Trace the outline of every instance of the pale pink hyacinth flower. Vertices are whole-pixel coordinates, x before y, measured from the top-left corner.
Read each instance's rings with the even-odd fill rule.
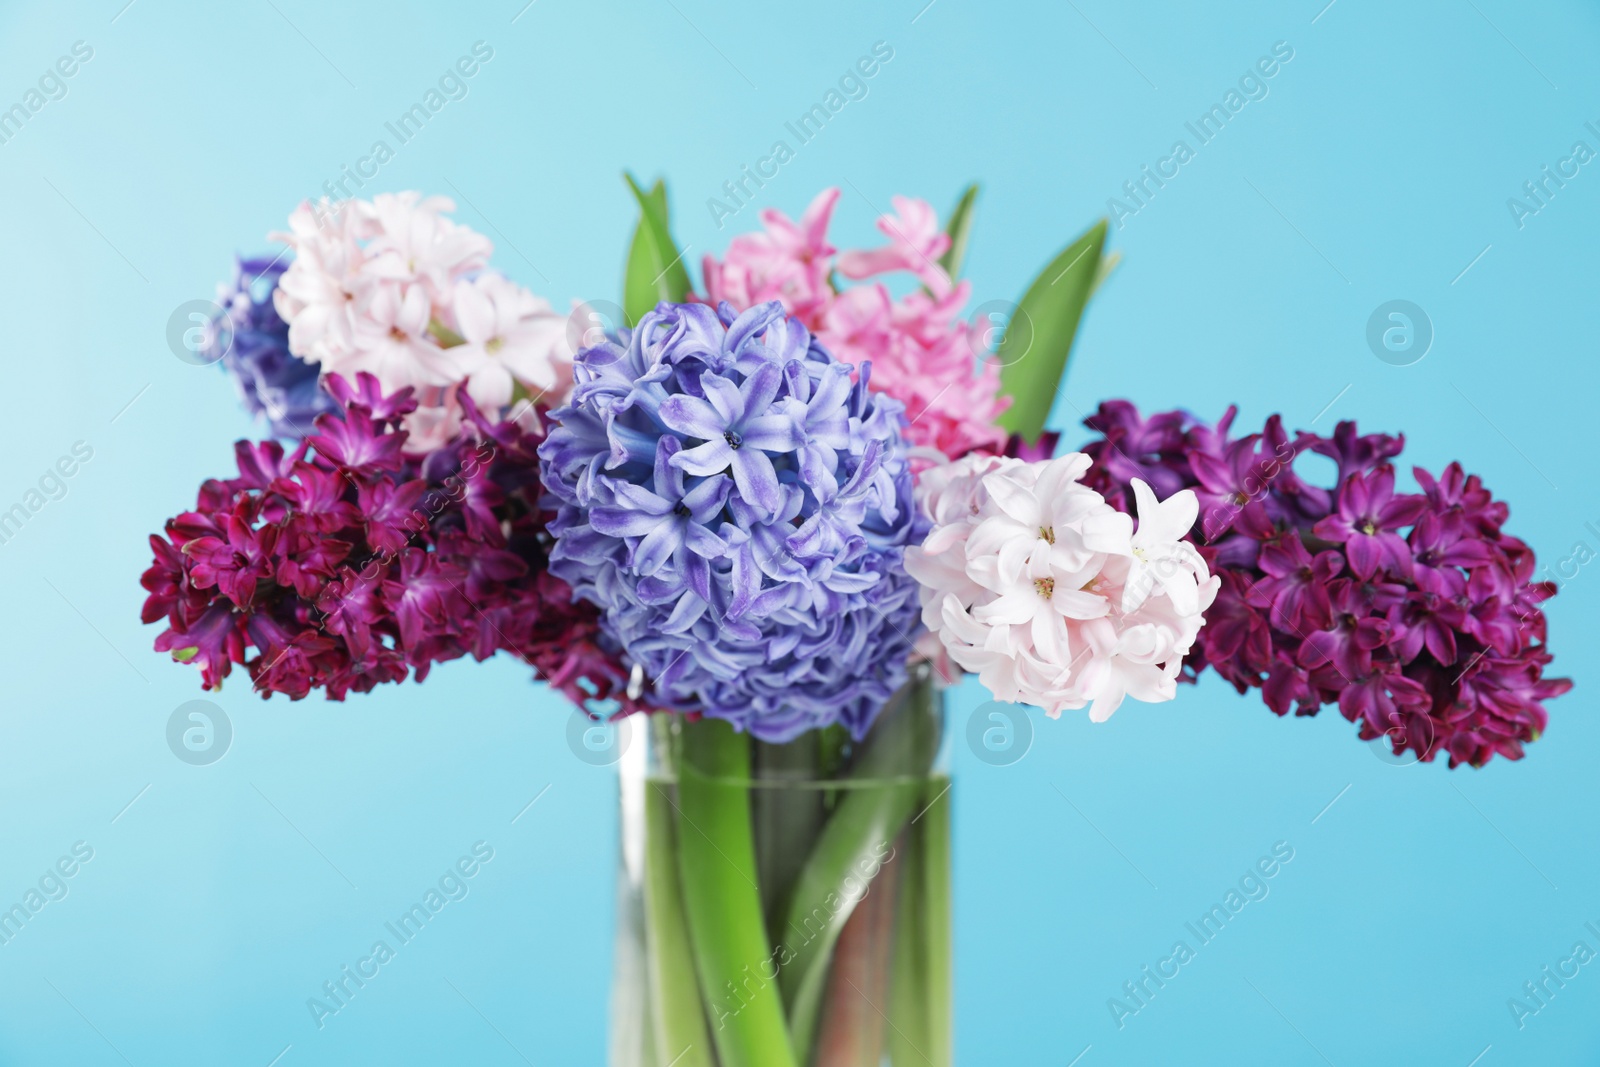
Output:
[[[959,316],[971,293],[970,283],[955,284],[937,261],[950,245],[930,204],[914,198],[894,197],[895,214],[881,217],[876,226],[891,242],[884,248],[840,252],[827,240],[827,231],[840,191],[829,187],[813,200],[797,223],[773,208],[761,212],[764,231],[735,237],[722,261],[707,255],[703,263],[707,301],[713,304],[725,300],[742,310],[768,300],[780,300],[788,312],[801,320],[837,358],[855,365],[871,360],[873,387],[906,404],[910,443],[952,459],[976,452],[1001,452],[1008,436],[995,422],[1010,400],[999,394],[999,367],[985,357],[982,339],[992,331],[988,321],[961,322]],[[913,275],[924,287],[896,301],[881,277],[903,272]],[[863,283],[834,289],[834,274]]]
[[[922,620],[953,664],[972,673],[1000,700],[1036,704],[1054,718],[1064,709],[1089,706],[1092,721],[1107,720],[1126,697],[1153,702],[1172,699],[1183,658],[1195,640],[1220,582],[1183,537],[1193,523],[1198,504],[1188,489],[1161,503],[1142,481],[1135,484],[1139,527],[1079,481],[1091,464],[1083,453],[1072,453],[1055,459],[1030,463],[1005,457],[973,456],[925,472],[917,488],[919,503],[934,524],[922,547],[907,549],[906,568],[921,584]]]
[[[407,417],[408,451],[427,451],[446,443],[462,426],[457,397],[463,388],[491,419],[500,417],[520,386],[525,395],[556,406],[570,387],[572,352],[566,338],[566,317],[556,314],[547,302],[486,267],[494,246],[485,236],[446,217],[455,207],[451,199],[404,192],[335,202],[302,203],[289,218],[289,232],[270,235],[290,245],[296,256],[273,292],[275,309],[289,325],[290,352],[320,369],[353,380],[360,371],[375,375],[385,393],[412,386],[417,392],[418,410]]]
[[[558,364],[572,364],[565,343],[567,318],[555,312],[546,301],[493,272],[455,283],[454,309],[458,332],[466,343],[447,350],[456,364],[466,375],[465,388],[474,401],[487,410],[500,409],[511,403],[516,385],[521,383],[532,395],[544,397],[566,376]]]
[[[459,380],[460,373],[428,328],[436,310],[422,284],[393,282],[373,287],[359,314],[351,318],[351,345],[323,365],[325,372],[352,376],[363,371],[374,375],[385,388],[447,386]]]

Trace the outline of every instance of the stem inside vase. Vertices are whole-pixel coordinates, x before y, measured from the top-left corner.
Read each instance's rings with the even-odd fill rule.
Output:
[[[923,675],[897,693],[859,744],[839,729],[809,733],[783,745],[755,741],[720,721],[658,716],[651,722],[649,760],[624,763],[624,793],[631,773],[645,775],[644,800],[630,805],[645,837],[637,924],[618,937],[636,937],[638,963],[626,969],[644,988],[633,998],[617,994],[614,1005],[644,1002],[650,1038],[630,1059],[627,1042],[613,1041],[613,1067],[879,1067],[883,1064],[946,1067],[950,1061],[949,777],[935,770],[943,735],[943,702]]]

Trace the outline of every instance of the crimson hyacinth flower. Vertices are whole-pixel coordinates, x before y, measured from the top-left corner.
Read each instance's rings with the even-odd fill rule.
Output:
[[[279,528],[271,526],[255,529],[248,518],[237,513],[220,516],[220,536],[200,536],[184,544],[184,554],[190,564],[190,573],[200,586],[214,586],[237,606],[244,607],[252,601],[258,582],[272,573],[272,558],[280,532]]]
[[[1269,483],[1265,475],[1265,461],[1258,453],[1259,434],[1250,436],[1228,443],[1217,453],[1195,450],[1190,459],[1198,485],[1196,493],[1199,498],[1202,534],[1208,539],[1216,539],[1227,533],[1245,510],[1261,511],[1260,495]]]
[[[1467,612],[1454,598],[1448,598],[1436,592],[1419,589],[1409,593],[1403,603],[1390,607],[1387,617],[1395,648],[1403,662],[1411,662],[1425,648],[1439,664],[1447,666],[1458,662],[1458,648],[1455,635],[1465,627]]]
[[[1310,450],[1334,460],[1337,467],[1336,485],[1340,485],[1353,474],[1365,472],[1375,468],[1401,452],[1404,445],[1404,435],[1392,436],[1384,434],[1359,434],[1353,421],[1343,421],[1338,424],[1330,437],[1322,437],[1312,434],[1302,435],[1306,446]]]
[[[1272,643],[1271,628],[1264,613],[1249,604],[1249,579],[1238,570],[1225,570],[1220,573],[1221,582],[1217,597],[1205,615],[1209,641],[1205,644],[1209,654],[1222,661],[1241,661],[1257,673],[1268,670],[1272,662]],[[1240,685],[1240,693],[1248,686]]]
[[[406,458],[401,420],[415,407],[408,389],[385,397],[370,374],[352,384],[331,376],[326,384],[342,409],[317,417],[317,433],[287,455],[277,443],[237,445],[239,476],[204,482],[196,509],[173,518],[151,541],[155,559],[141,581],[149,594],[141,617],[167,625],[154,646],[201,670],[204,688],[215,688],[240,664],[264,697],[277,691],[297,700],[320,688],[333,700],[411,677],[424,678],[434,663],[470,654],[481,659],[503,649],[521,657],[577,704],[606,712],[644,707],[626,693],[627,679],[614,645],[600,632],[598,610],[573,600],[571,588],[547,572],[549,547],[536,450],[543,437],[512,421],[490,423],[462,396],[465,428],[459,438],[427,456]]]
[[[1433,507],[1442,513],[1459,515],[1475,529],[1486,532],[1497,531],[1508,518],[1510,508],[1503,502],[1494,500],[1477,475],[1466,475],[1460,463],[1452,462],[1437,480],[1423,468],[1413,467],[1413,473]]]

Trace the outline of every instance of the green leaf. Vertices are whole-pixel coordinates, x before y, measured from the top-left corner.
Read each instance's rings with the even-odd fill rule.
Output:
[[[630,326],[651,309],[660,298],[655,279],[660,272],[659,261],[647,218],[642,211],[630,242],[624,273],[624,313]],[[665,186],[658,180],[647,195],[654,203],[665,203]]]
[[[640,207],[641,217],[631,241],[624,277],[624,312],[630,324],[635,324],[661,301],[682,302],[691,290],[691,284],[683,258],[670,234],[668,200],[664,183],[657,181],[648,192],[643,191],[632,175],[625,173],[625,179]]]
[[[999,418],[999,425],[1031,442],[1040,436],[1060,386],[1081,316],[1098,278],[1107,229],[1104,218],[1059,254],[1031,283],[1016,310],[994,355],[1001,365],[1001,390],[1014,399],[1012,404]]]
[[[979,189],[978,183],[972,183],[963,192],[947,221],[945,231],[951,238],[949,249],[939,258],[939,264],[954,281],[958,277],[966,254],[973,217],[972,211]]]

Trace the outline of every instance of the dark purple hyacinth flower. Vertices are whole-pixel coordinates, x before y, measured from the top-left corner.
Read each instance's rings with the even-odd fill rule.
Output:
[[[1190,536],[1223,582],[1184,672],[1190,682],[1208,665],[1242,692],[1258,687],[1274,713],[1310,715],[1334,702],[1367,741],[1387,736],[1395,751],[1481,766],[1497,754],[1514,760],[1547,726],[1544,702],[1571,689],[1570,680],[1544,677],[1546,620],[1540,605],[1557,591],[1553,582],[1534,582],[1534,553],[1524,542],[1501,532],[1510,510],[1454,462],[1438,477],[1414,467],[1421,493],[1397,493],[1391,460],[1403,449],[1404,437],[1359,434],[1353,422],[1341,422],[1330,437],[1300,432],[1291,439],[1274,415],[1261,433],[1232,438],[1233,407],[1212,427],[1179,410],[1145,418],[1129,403],[1112,400],[1084,422],[1101,436],[1083,449],[1096,461],[1084,481],[1125,511],[1130,505],[1129,481],[1139,476],[1164,495],[1190,487],[1201,500],[1200,516]],[[1294,470],[1295,457],[1309,451],[1334,460],[1338,479],[1327,489],[1306,483]]]

